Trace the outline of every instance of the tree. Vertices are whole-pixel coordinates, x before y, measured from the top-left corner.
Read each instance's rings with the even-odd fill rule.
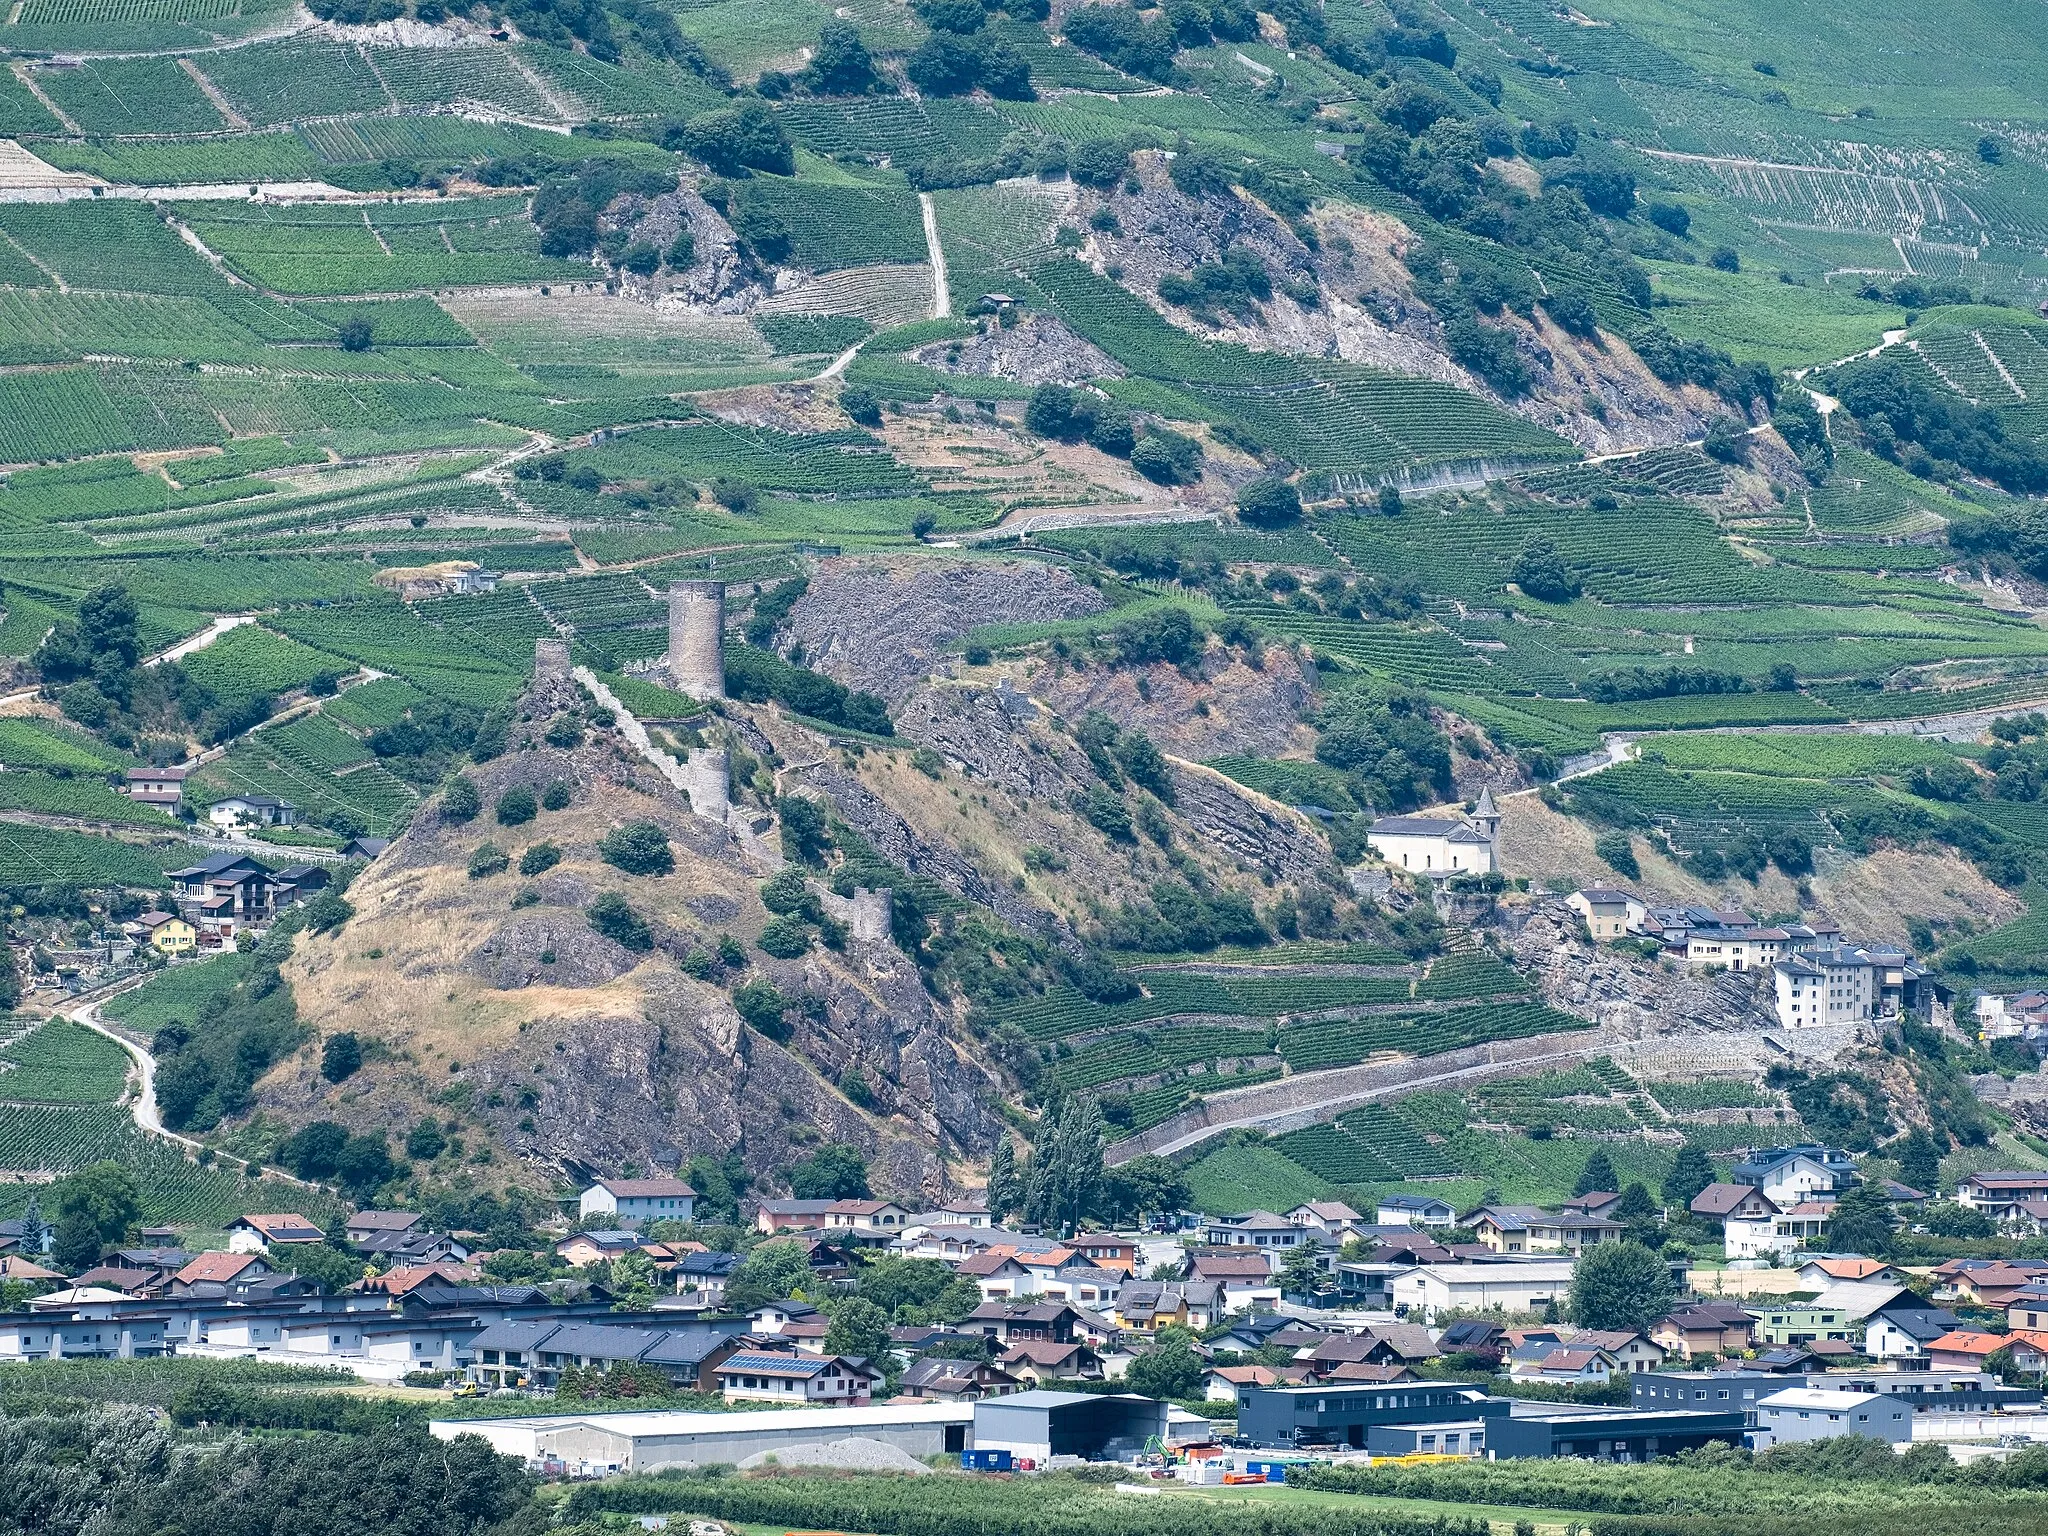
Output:
[[[801,1245],[788,1240],[766,1242],[753,1250],[731,1276],[724,1297],[725,1310],[740,1313],[749,1312],[767,1303],[792,1297],[812,1276],[807,1253]]]
[[[1932,1201],[1918,1213],[1928,1232],[1936,1237],[1983,1239],[1997,1236],[1996,1227],[1983,1212],[1952,1201]]]
[[[1938,1194],[1941,1150],[1927,1130],[1916,1128],[1901,1142],[1898,1153],[1901,1180],[1916,1191],[1932,1196]]]
[[[96,664],[105,663],[124,669],[135,666],[141,654],[138,609],[134,599],[123,584],[104,583],[89,590],[80,600],[77,623],[79,638]]]
[[[353,1199],[365,1200],[391,1179],[396,1171],[383,1133],[363,1133],[349,1138],[336,1162],[336,1178]]]
[[[881,401],[874,391],[863,385],[849,385],[840,392],[840,406],[856,424],[877,429],[882,424]]]
[[[809,1157],[789,1168],[790,1187],[794,1198],[806,1200],[868,1199],[871,1195],[866,1161],[858,1152],[840,1143],[819,1147]]]
[[[1512,568],[1511,579],[1527,595],[1542,601],[1559,603],[1570,602],[1579,595],[1581,587],[1578,579],[1565,562],[1552,541],[1546,538],[1536,537],[1526,541]]]
[[[1130,1362],[1125,1379],[1130,1391],[1149,1397],[1165,1399],[1194,1397],[1200,1389],[1206,1364],[1193,1348],[1194,1335],[1184,1328],[1169,1327],[1160,1330],[1151,1349]]]
[[[1053,1124],[1042,1127],[1027,1178],[1022,1210],[1025,1220],[1066,1233],[1094,1208],[1103,1182],[1103,1125],[1099,1106],[1093,1098],[1081,1097],[1066,1100]]]
[[[666,875],[674,870],[674,860],[667,835],[658,823],[642,819],[612,830],[597,845],[602,860],[632,875]]]
[[[342,350],[353,353],[367,352],[370,348],[373,340],[373,327],[370,321],[359,317],[344,321],[337,331],[337,337]]]
[[[784,855],[800,863],[816,865],[831,842],[826,815],[822,806],[814,799],[797,794],[778,797],[776,808],[780,824],[780,837]]]
[[[1191,1189],[1180,1167],[1167,1158],[1146,1154],[1124,1163],[1105,1174],[1104,1202],[1108,1212],[1118,1217],[1165,1214],[1186,1208],[1193,1200]]]
[[[367,1267],[364,1259],[337,1233],[321,1243],[292,1244],[288,1252],[277,1255],[278,1266],[318,1282],[330,1293],[338,1292],[364,1277]]]
[[[1628,1229],[1630,1238],[1651,1247],[1658,1239],[1658,1229],[1661,1224],[1661,1213],[1646,1187],[1641,1182],[1631,1182],[1607,1216]]]
[[[1240,519],[1257,527],[1270,528],[1283,526],[1299,520],[1302,508],[1298,489],[1283,476],[1270,475],[1251,482],[1240,491],[1236,500]]]
[[[1643,1331],[1669,1311],[1676,1296],[1668,1265],[1657,1254],[1633,1240],[1598,1244],[1581,1255],[1574,1268],[1570,1297],[1571,1319],[1581,1327],[1605,1331],[1616,1330]]]
[[[992,1154],[985,1197],[990,1219],[997,1223],[1020,1206],[1023,1191],[1010,1138],[1004,1135],[999,1138]]]
[[[21,1236],[18,1244],[23,1254],[36,1255],[48,1252],[54,1234],[43,1216],[40,1196],[32,1193],[28,1198],[21,1220]]]
[[[1662,1191],[1666,1204],[1681,1211],[1688,1209],[1693,1199],[1715,1182],[1714,1171],[1706,1150],[1697,1144],[1688,1142],[1679,1151],[1673,1165],[1662,1186]]]
[[[1280,1288],[1284,1294],[1301,1295],[1311,1294],[1320,1289],[1324,1276],[1320,1261],[1320,1247],[1313,1243],[1303,1243],[1290,1249],[1279,1271]]]
[[[820,95],[862,95],[873,91],[879,83],[874,70],[872,58],[851,21],[835,18],[826,22],[821,29],[812,60],[801,76],[806,87]]]
[[[738,108],[711,111],[692,118],[678,130],[664,130],[664,148],[681,148],[723,176],[743,176],[753,169],[791,176],[795,168],[793,150],[778,118],[764,101],[748,101]]]
[[[139,1189],[133,1175],[119,1162],[103,1159],[56,1182],[51,1195],[60,1218],[60,1231],[63,1218],[81,1214],[91,1223],[101,1242],[120,1242],[138,1222],[141,1210]]]
[[[1573,1192],[1575,1197],[1597,1192],[1613,1190],[1618,1180],[1605,1147],[1596,1147],[1588,1158],[1576,1183]]]
[[[83,1211],[74,1211],[64,1216],[57,1225],[51,1255],[54,1263],[59,1269],[74,1273],[90,1268],[98,1262],[102,1251],[102,1240],[99,1230],[89,1215]]]
[[[857,1357],[881,1369],[893,1365],[890,1314],[874,1302],[855,1296],[834,1304],[830,1310],[830,1325],[823,1345],[827,1354]]]
[[[608,1265],[608,1287],[614,1296],[613,1311],[642,1311],[653,1305],[656,1294],[656,1275],[652,1258],[644,1252],[637,1250],[621,1255]]]
[[[1890,1199],[1878,1185],[1866,1183],[1850,1189],[1837,1200],[1824,1241],[1829,1250],[1882,1258],[1889,1254],[1896,1236]]]
[[[358,1038],[353,1032],[339,1032],[328,1037],[323,1048],[321,1068],[322,1076],[332,1083],[342,1083],[361,1068],[362,1054]]]
[[[309,1123],[282,1143],[278,1150],[278,1160],[299,1178],[311,1181],[326,1181],[335,1176],[350,1137],[346,1127],[334,1121],[323,1120]]]

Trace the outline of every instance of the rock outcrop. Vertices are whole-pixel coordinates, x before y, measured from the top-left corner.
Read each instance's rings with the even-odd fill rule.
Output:
[[[790,612],[782,633],[801,650],[807,664],[850,687],[877,693],[894,705],[931,674],[951,645],[977,626],[1002,623],[1035,623],[1084,617],[1104,609],[1103,597],[1063,568],[1038,562],[978,562],[923,559],[884,561],[846,558],[822,561],[806,592]]]

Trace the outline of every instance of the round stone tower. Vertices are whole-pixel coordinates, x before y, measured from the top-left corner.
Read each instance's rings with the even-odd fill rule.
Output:
[[[669,591],[669,633],[668,666],[671,683],[679,691],[700,701],[725,698],[723,675],[724,582],[709,579],[674,582]]]

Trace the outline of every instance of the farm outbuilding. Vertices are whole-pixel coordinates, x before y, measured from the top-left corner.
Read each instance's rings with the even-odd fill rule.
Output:
[[[974,1405],[974,1445],[979,1450],[1008,1450],[1015,1457],[1044,1461],[1056,1456],[1072,1456],[1087,1460],[1110,1460],[1141,1452],[1151,1440],[1165,1444],[1168,1427],[1168,1404],[1136,1395],[1033,1391],[980,1401]]]

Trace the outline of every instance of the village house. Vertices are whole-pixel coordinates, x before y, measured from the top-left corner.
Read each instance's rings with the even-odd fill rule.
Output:
[[[1254,1210],[1233,1215],[1212,1218],[1206,1225],[1204,1239],[1207,1245],[1216,1247],[1235,1246],[1255,1248],[1269,1255],[1270,1270],[1277,1271],[1287,1250],[1313,1240],[1313,1230],[1268,1211]]]
[[[295,825],[298,819],[297,809],[290,802],[267,795],[252,794],[231,796],[213,803],[208,809],[208,819],[214,826],[226,830],[252,826],[269,827],[287,827]]]
[[[1059,1380],[1103,1380],[1105,1373],[1102,1357],[1094,1348],[1081,1341],[1064,1342],[1024,1340],[1012,1345],[998,1356],[998,1364],[1016,1380],[1037,1385]]]
[[[1735,1185],[1752,1187],[1782,1208],[1819,1195],[1836,1194],[1856,1183],[1854,1159],[1846,1152],[1810,1143],[1758,1151],[1732,1169],[1731,1180]]]
[[[351,1242],[360,1243],[376,1234],[409,1232],[418,1227],[423,1218],[419,1213],[390,1210],[362,1210],[346,1218],[344,1225],[345,1234]]]
[[[823,1404],[855,1407],[869,1402],[878,1373],[866,1361],[844,1356],[771,1353],[751,1350],[734,1353],[716,1367],[715,1374],[725,1401],[768,1401],[800,1406]]]
[[[1780,960],[1790,936],[1783,929],[1763,926],[1727,927],[1695,927],[1686,934],[1685,959],[1688,966],[1696,969],[1716,967],[1737,971],[1759,970]]]
[[[373,583],[393,591],[404,601],[411,602],[446,596],[467,595],[495,591],[499,574],[484,569],[476,562],[464,560],[446,560],[413,567],[392,567],[377,571],[372,577]]]
[[[1375,1222],[1384,1225],[1406,1225],[1422,1228],[1448,1228],[1456,1224],[1457,1214],[1454,1206],[1438,1197],[1406,1194],[1392,1194],[1381,1198],[1376,1207]]]
[[[621,1230],[579,1232],[555,1245],[555,1254],[570,1265],[580,1268],[599,1263],[606,1263],[642,1251],[642,1241],[637,1233]]]
[[[1618,1239],[1626,1231],[1620,1224],[1598,1217],[1548,1213],[1535,1206],[1484,1206],[1467,1218],[1480,1243],[1500,1254],[1563,1252],[1576,1254],[1599,1243]]]
[[[138,938],[166,956],[183,956],[193,952],[198,942],[197,929],[180,914],[152,911],[143,913],[135,922]]]
[[[840,1239],[855,1239],[878,1236],[893,1238],[901,1232],[908,1214],[905,1208],[892,1202],[876,1200],[843,1199],[832,1202],[824,1213],[823,1226],[828,1235]]]
[[[1750,1349],[1755,1341],[1756,1319],[1740,1305],[1730,1302],[1705,1301],[1678,1307],[1650,1327],[1649,1339],[1669,1355],[1689,1360],[1706,1355],[1736,1356]]]
[[[628,1228],[652,1220],[692,1221],[696,1192],[687,1182],[674,1178],[600,1179],[583,1191],[579,1202],[579,1218],[610,1217],[615,1227]]]
[[[288,1214],[250,1214],[239,1217],[228,1224],[228,1251],[237,1254],[271,1254],[276,1249],[296,1244],[316,1244],[324,1241],[326,1233],[302,1216]]]
[[[1005,1396],[1025,1389],[1025,1383],[1003,1367],[988,1362],[926,1357],[915,1361],[907,1367],[899,1381],[900,1395],[905,1399],[936,1402],[970,1402],[989,1397]]]
[[[2003,1225],[2012,1223],[2022,1215],[2021,1208],[2026,1202],[2048,1200],[2048,1174],[2005,1171],[1987,1171],[1970,1174],[1958,1183],[1955,1198],[1958,1203],[1983,1214],[1994,1223]]]
[[[1340,1237],[1363,1222],[1361,1215],[1347,1204],[1337,1201],[1310,1201],[1296,1206],[1285,1213],[1285,1219],[1293,1224],[1326,1236]]]
[[[1518,1382],[1535,1382],[1566,1386],[1607,1384],[1614,1368],[1611,1359],[1599,1348],[1570,1343],[1551,1343],[1533,1342],[1513,1350],[1509,1363],[1509,1379]]]
[[[1189,1260],[1188,1275],[1192,1281],[1213,1283],[1221,1289],[1223,1313],[1227,1314],[1258,1307],[1278,1307],[1281,1297],[1280,1287],[1265,1256],[1254,1252],[1216,1253],[1198,1253]]]
[[[125,791],[131,799],[175,816],[181,804],[184,784],[190,770],[183,767],[147,767],[129,770],[125,775]]]
[[[1642,899],[1625,890],[1597,884],[1572,893],[1565,898],[1565,904],[1585,922],[1590,937],[1597,941],[1612,941],[1638,930],[1650,908]]]

